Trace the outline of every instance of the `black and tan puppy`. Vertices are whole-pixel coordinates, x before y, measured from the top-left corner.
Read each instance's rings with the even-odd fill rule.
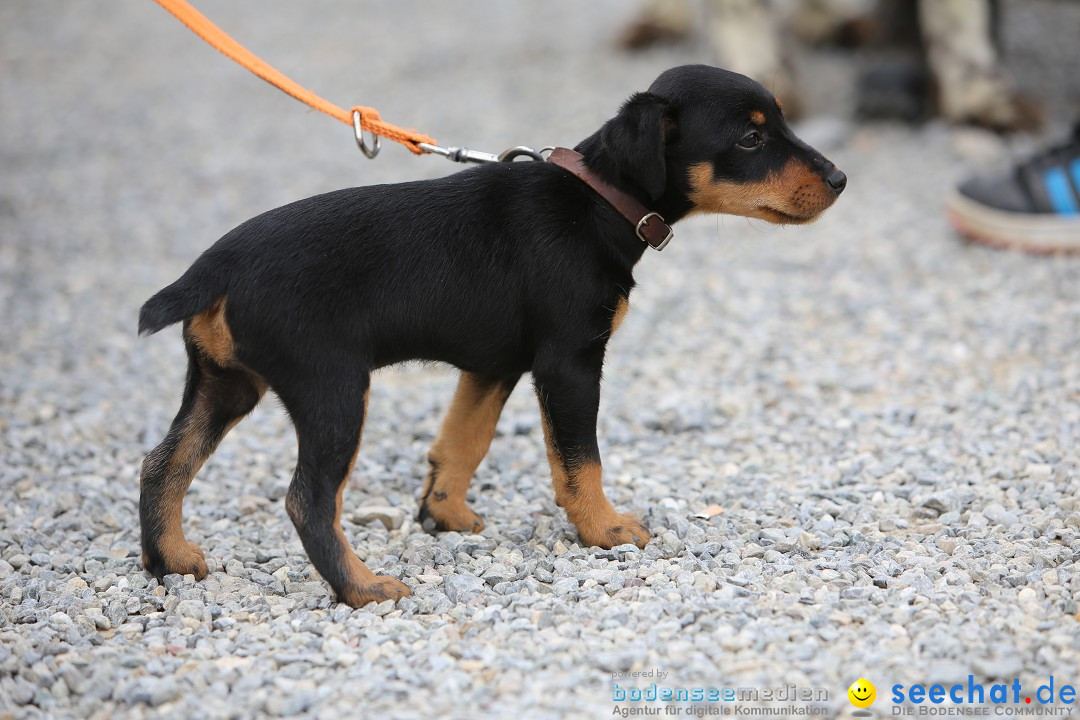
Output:
[[[144,566],[155,575],[208,573],[201,549],[185,539],[181,524],[183,498],[194,475],[224,436],[272,388],[296,425],[300,454],[285,506],[312,561],[343,602],[356,606],[410,594],[403,582],[372,573],[353,553],[340,527],[342,493],[360,445],[371,370],[411,359],[444,361],[463,371],[456,393],[430,456],[430,472],[420,498],[420,518],[436,529],[476,532],[484,523],[465,503],[471,477],[489,447],[502,406],[522,374],[531,371],[541,413],[556,496],[585,545],[645,544],[651,535],[637,518],[616,512],[604,494],[596,431],[602,365],[607,342],[627,310],[633,268],[650,244],[660,244],[669,224],[695,212],[736,214],[784,224],[810,222],[835,201],[847,179],[833,164],[792,135],[772,94],[747,77],[707,66],[685,66],[664,72],[647,92],[635,94],[605,126],[555,162],[490,163],[437,180],[342,190],[300,201],[262,214],[231,231],[204,253],[181,278],[152,297],[140,311],[139,331],[148,335],[181,320],[190,363],[181,408],[164,440],[142,464],[140,512]]]

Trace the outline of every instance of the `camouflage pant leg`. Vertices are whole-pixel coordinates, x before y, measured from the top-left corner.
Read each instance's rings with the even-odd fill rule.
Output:
[[[997,128],[1015,128],[1033,124],[1032,109],[1016,97],[1007,80],[991,36],[991,9],[989,0],[919,0],[919,20],[930,69],[937,87],[939,111],[949,121],[961,123],[970,122]]]
[[[835,36],[841,26],[855,19],[871,16],[876,0],[773,0],[781,5],[790,28],[800,39],[809,44],[820,44]]]
[[[782,99],[789,100],[794,96],[795,88],[783,45],[782,18],[773,3],[766,0],[709,0],[707,8],[707,27],[712,47],[720,66],[746,75],[760,82]]]
[[[625,48],[632,49],[644,47],[661,41],[682,38],[690,34],[694,21],[694,8],[689,0],[646,0],[642,5],[634,20],[621,31],[618,44]]]

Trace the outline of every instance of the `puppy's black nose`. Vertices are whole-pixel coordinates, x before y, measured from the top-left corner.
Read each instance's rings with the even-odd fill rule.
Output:
[[[846,174],[835,167],[825,180],[832,190],[838,195],[845,189],[847,181]]]

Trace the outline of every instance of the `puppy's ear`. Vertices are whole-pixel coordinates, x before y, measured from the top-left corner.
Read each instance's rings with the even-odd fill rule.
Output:
[[[617,116],[604,125],[601,138],[604,149],[622,175],[639,186],[654,200],[662,197],[666,188],[666,171],[665,148],[666,137],[674,124],[673,112],[666,100],[644,91],[630,97],[620,110]]]

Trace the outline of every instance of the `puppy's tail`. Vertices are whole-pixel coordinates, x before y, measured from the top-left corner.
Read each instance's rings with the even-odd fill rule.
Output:
[[[227,275],[223,270],[221,260],[208,258],[204,253],[180,278],[151,297],[140,309],[138,328],[140,336],[150,335],[207,309],[219,298],[226,293],[228,288]]]

